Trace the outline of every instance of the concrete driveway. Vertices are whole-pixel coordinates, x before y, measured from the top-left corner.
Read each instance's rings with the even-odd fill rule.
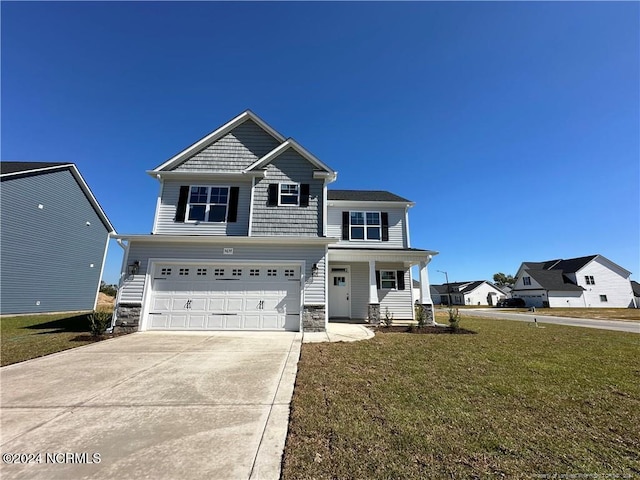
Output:
[[[188,334],[148,332],[125,336],[0,369],[2,435],[0,441],[3,463],[0,467],[0,477],[4,480],[18,478],[41,479],[95,478],[132,479],[278,479],[302,335],[298,333],[226,332]]]

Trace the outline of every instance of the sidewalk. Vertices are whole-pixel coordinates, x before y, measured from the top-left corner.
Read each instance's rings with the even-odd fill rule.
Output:
[[[333,323],[329,322],[326,332],[308,332],[303,334],[303,343],[339,342],[351,342],[369,339],[374,336],[374,332],[365,326],[360,324],[338,323]]]

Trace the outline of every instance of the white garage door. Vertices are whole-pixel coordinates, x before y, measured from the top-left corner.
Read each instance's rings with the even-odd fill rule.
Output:
[[[300,267],[294,266],[200,265],[160,264],[154,270],[152,293],[147,323],[147,330],[281,330],[298,331],[300,321]]]

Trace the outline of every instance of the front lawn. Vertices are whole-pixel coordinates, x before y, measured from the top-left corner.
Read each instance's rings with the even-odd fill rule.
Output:
[[[78,313],[64,313],[60,314],[41,314],[11,317],[4,317],[0,319],[1,349],[0,362],[2,366],[23,361],[94,342],[89,336],[89,322],[86,314]]]
[[[283,464],[283,479],[315,478],[319,479],[532,478],[566,478],[570,475],[595,475],[624,478],[640,475],[640,365],[637,358],[640,336],[636,334],[551,325],[538,329],[527,323],[464,318],[461,327],[478,332],[474,335],[379,334],[371,340],[352,343],[303,344]]]

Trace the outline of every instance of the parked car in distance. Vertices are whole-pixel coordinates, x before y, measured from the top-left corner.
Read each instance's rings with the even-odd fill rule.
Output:
[[[525,306],[525,301],[521,298],[507,298],[509,299],[504,299],[497,302],[496,307],[501,308],[509,307],[520,308],[524,308]]]

